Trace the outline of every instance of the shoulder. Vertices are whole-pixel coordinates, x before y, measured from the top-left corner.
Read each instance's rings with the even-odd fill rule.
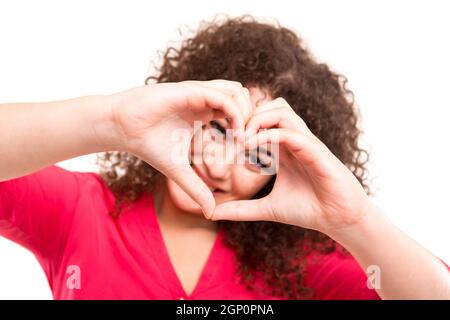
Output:
[[[93,207],[97,204],[102,204],[112,211],[115,201],[115,197],[104,180],[101,177],[98,173],[94,172],[71,171],[56,165],[53,165],[42,169],[29,176],[39,182],[46,191],[52,193],[55,197],[59,197],[61,201],[65,199],[65,201],[73,198],[73,201],[84,206],[90,203]]]

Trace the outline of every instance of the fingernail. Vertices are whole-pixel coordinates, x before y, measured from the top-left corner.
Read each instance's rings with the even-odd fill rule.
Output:
[[[204,215],[208,220],[212,220],[211,219],[213,215],[213,212],[207,212],[207,210],[204,210],[202,209]]]

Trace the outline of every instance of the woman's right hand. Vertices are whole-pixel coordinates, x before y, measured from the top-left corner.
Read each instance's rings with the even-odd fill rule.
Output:
[[[175,83],[159,83],[135,88],[112,95],[112,117],[122,139],[123,150],[135,155],[174,181],[202,207],[204,213],[208,216],[212,215],[215,205],[214,198],[210,190],[192,169],[189,160],[189,150],[194,131],[194,121],[201,121],[202,125],[214,119],[226,118],[230,120],[233,129],[243,132],[244,125],[252,113],[252,107],[248,90],[238,82],[223,80],[213,80],[209,81],[186,81]]]

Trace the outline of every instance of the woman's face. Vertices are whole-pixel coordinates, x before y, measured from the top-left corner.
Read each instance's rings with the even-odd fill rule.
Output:
[[[231,137],[230,126],[226,119],[218,119],[204,125],[196,133],[191,145],[191,165],[200,178],[209,186],[215,198],[216,204],[234,200],[250,199],[254,195],[268,183],[272,175],[262,173],[273,161],[272,156],[263,149],[245,150],[241,144]],[[202,214],[200,206],[195,202],[171,179],[166,179],[167,189],[175,206],[184,211],[197,214]],[[253,109],[271,99],[269,95],[257,88],[249,88]],[[194,140],[198,141],[194,148]]]

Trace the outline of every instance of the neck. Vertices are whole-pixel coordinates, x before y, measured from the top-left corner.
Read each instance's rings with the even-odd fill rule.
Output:
[[[184,211],[178,208],[173,202],[167,190],[165,182],[163,188],[159,188],[160,192],[155,195],[155,208],[159,223],[163,228],[168,227],[173,230],[175,229],[179,231],[188,230],[194,230],[211,231],[215,233],[217,230],[217,222],[206,219],[203,215]]]

